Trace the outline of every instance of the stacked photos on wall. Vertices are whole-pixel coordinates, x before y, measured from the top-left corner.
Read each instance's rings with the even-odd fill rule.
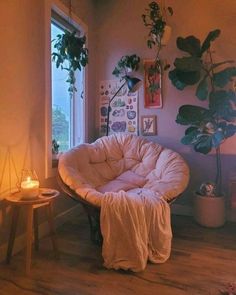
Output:
[[[111,102],[111,106],[109,122],[109,135],[114,133],[121,132],[127,132],[138,135],[138,92],[130,93],[127,86],[125,85]],[[109,102],[122,84],[119,80],[108,80],[100,82],[99,90],[100,102],[100,136],[106,135],[108,104]]]

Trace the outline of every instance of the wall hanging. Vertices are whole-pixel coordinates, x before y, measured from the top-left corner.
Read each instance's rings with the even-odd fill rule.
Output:
[[[115,80],[108,80],[104,81],[101,81],[99,90],[100,100],[100,134],[101,136],[110,134],[118,132],[129,132],[134,134],[138,134],[138,92],[130,93],[127,86],[124,86],[121,90],[120,88],[123,84],[122,82]],[[109,102],[114,95],[119,89],[120,90],[112,101],[110,105],[110,116],[108,116],[108,108]]]
[[[151,136],[157,135],[157,117],[154,115],[143,115],[145,116],[141,116],[141,129],[142,135],[146,136],[150,135]]]
[[[145,83],[144,88],[144,104],[146,108],[162,108],[162,101],[161,82],[161,71],[156,71],[154,67],[155,67],[155,61],[151,60],[145,60],[144,63],[144,79]]]
[[[132,77],[132,72],[137,71],[139,67],[140,59],[137,55],[133,54],[134,55],[127,55],[121,57],[112,73],[116,77],[120,78],[120,81],[113,80],[107,81],[102,81],[100,84],[100,135],[108,135],[112,133],[121,132],[128,132],[136,134],[138,133],[138,90],[141,84],[141,80],[135,77]]]

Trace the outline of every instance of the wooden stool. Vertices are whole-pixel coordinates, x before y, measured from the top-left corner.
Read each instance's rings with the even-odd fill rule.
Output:
[[[26,238],[27,236],[26,247],[26,274],[30,274],[31,260],[32,249],[33,227],[34,222],[34,227],[35,249],[37,250],[39,249],[38,226],[38,208],[46,206],[47,210],[47,215],[52,243],[54,251],[57,257],[59,256],[56,239],[54,226],[53,219],[53,212],[52,203],[59,194],[58,190],[44,188],[40,189],[40,194],[36,198],[27,200],[22,198],[22,196],[20,192],[15,193],[8,196],[6,200],[13,208],[12,220],[9,238],[8,242],[8,246],[6,258],[6,261],[9,265],[11,258],[14,244],[15,236],[19,217],[20,207],[26,207],[27,213],[27,231]]]

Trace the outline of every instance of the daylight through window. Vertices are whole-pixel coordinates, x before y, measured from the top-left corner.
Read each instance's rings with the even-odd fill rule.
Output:
[[[61,70],[61,68],[56,68],[56,64],[52,61],[51,65],[52,81],[52,141],[54,144],[54,149],[57,144],[59,145],[57,152],[63,152],[69,149],[74,146],[84,142],[84,102],[83,98],[84,94],[84,70],[83,68],[79,71],[76,72],[76,84],[77,92],[74,92],[71,98],[68,89],[68,84],[66,81],[68,77],[68,72],[65,70]],[[51,40],[56,39],[57,35],[64,33],[64,23],[60,26],[57,21],[52,20],[51,25]],[[52,41],[51,51],[54,50]]]

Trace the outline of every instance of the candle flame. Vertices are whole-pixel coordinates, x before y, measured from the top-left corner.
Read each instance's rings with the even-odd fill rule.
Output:
[[[31,177],[29,175],[27,178],[27,182],[30,182],[31,181]]]

